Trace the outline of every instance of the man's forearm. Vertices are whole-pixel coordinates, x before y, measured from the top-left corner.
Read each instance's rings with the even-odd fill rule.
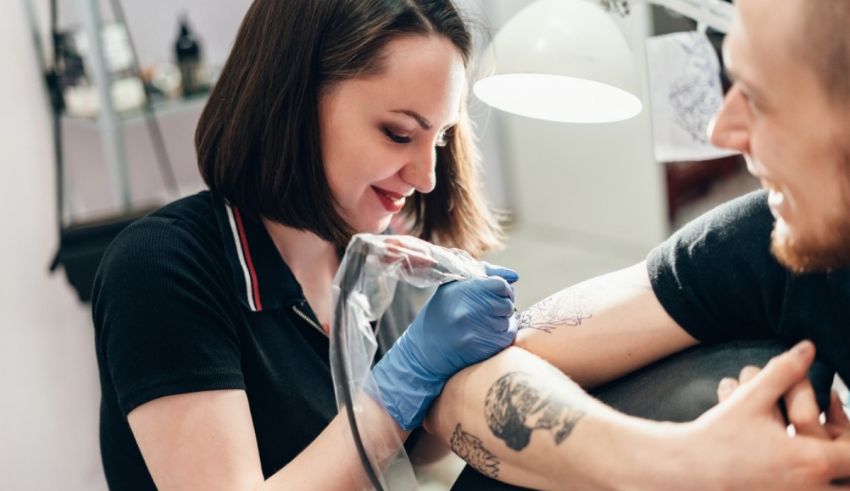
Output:
[[[558,367],[583,387],[590,388],[610,381],[665,356],[682,350],[697,343],[666,312],[657,299],[652,289],[644,262],[635,266],[589,280],[556,293],[525,310],[520,315],[516,345],[537,355]]]
[[[659,489],[666,484],[660,480],[669,474],[662,471],[661,466],[676,465],[675,425],[640,420],[620,414],[595,400],[555,368],[535,356],[517,348],[510,348],[490,360],[462,371],[450,380],[431,412],[426,424],[428,430],[437,434],[450,445],[453,451],[485,475],[507,482],[540,489],[620,489],[632,487],[636,489]]]

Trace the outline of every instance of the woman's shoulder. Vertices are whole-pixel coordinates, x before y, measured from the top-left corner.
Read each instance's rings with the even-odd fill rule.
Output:
[[[160,249],[189,246],[194,242],[207,240],[219,234],[214,208],[217,200],[209,191],[204,191],[182,198],[165,205],[132,223],[116,236],[109,249],[122,249],[126,252],[128,248],[139,251],[147,250],[151,252]]]
[[[221,201],[208,191],[202,191],[195,194],[181,198],[169,203],[141,218],[129,226],[129,230],[136,228],[147,228],[168,227],[173,231],[182,230],[212,229],[216,227],[215,208]]]
[[[106,250],[100,264],[96,279],[106,280],[111,276],[149,278],[169,270],[195,271],[199,272],[217,269],[223,264],[224,251],[222,238],[216,215],[215,208],[218,200],[208,192],[204,191],[175,201],[133,222],[118,234]]]

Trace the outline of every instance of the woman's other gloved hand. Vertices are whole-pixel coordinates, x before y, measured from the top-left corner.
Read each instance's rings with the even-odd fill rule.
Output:
[[[388,411],[404,430],[410,430],[420,425],[432,402],[440,393],[447,380],[463,368],[487,359],[513,343],[516,333],[516,324],[511,319],[514,309],[514,294],[511,284],[519,279],[514,270],[487,265],[487,277],[450,282],[439,287],[408,328],[374,368],[372,374],[381,392],[384,403]]]

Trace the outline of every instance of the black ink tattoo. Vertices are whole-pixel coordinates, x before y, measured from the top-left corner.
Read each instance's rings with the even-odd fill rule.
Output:
[[[551,296],[535,304],[518,315],[518,329],[530,328],[549,333],[562,326],[580,326],[584,320],[590,319],[592,315],[584,297],[580,292],[570,290]]]
[[[458,423],[452,435],[450,443],[451,449],[460,457],[484,475],[494,479],[498,478],[500,461],[492,452],[485,448],[481,439],[473,435],[462,430],[460,422]]]
[[[533,431],[542,429],[552,433],[555,443],[560,444],[567,438],[575,426],[586,412],[579,407],[572,407],[563,402],[563,397],[559,398],[552,395],[546,395],[534,381],[531,375],[523,372],[513,372],[502,376],[489,389],[485,399],[485,414],[488,425],[494,435],[501,439],[513,450],[521,451],[528,445]]]

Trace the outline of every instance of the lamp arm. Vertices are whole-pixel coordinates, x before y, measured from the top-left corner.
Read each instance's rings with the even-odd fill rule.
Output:
[[[642,0],[648,3],[664,7],[695,20],[700,24],[704,25],[720,32],[727,33],[731,27],[734,16],[734,7],[729,3],[719,0]],[[615,11],[624,16],[630,12],[631,6],[641,0],[598,0],[604,8],[610,11]]]

